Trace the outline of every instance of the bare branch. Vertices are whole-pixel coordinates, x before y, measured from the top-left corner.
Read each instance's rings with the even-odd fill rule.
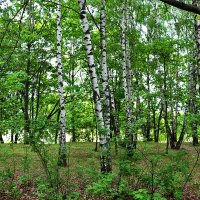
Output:
[[[159,0],[161,1],[175,7],[180,9],[183,10],[197,14],[199,14],[200,16],[200,7],[195,6],[190,4],[187,4],[183,2],[175,0]]]

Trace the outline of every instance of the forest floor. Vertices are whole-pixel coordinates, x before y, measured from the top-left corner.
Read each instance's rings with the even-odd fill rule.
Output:
[[[59,193],[64,195],[66,193],[67,199],[97,199],[101,200],[108,199],[132,199],[131,197],[125,196],[120,198],[112,197],[109,193],[116,192],[116,188],[119,183],[119,180],[123,175],[127,181],[127,187],[137,189],[146,187],[150,191],[157,192],[157,186],[148,186],[153,180],[156,185],[156,181],[160,181],[164,186],[160,190],[163,194],[172,190],[179,190],[181,187],[184,191],[181,199],[190,200],[200,199],[200,157],[199,159],[200,149],[199,147],[194,148],[190,143],[183,143],[181,150],[169,150],[168,154],[165,153],[165,143],[156,144],[152,142],[142,142],[138,143],[137,152],[133,160],[125,162],[125,152],[124,148],[120,148],[116,156],[113,146],[112,153],[113,175],[109,192],[103,191],[99,191],[103,194],[93,193],[91,189],[86,192],[86,188],[94,182],[98,183],[93,189],[106,190],[101,184],[107,183],[98,182],[101,176],[99,162],[99,152],[95,152],[95,143],[67,143],[68,163],[68,167],[59,169],[55,167],[57,162],[58,145],[43,145],[36,154],[30,146],[21,144],[0,144],[0,200],[12,200],[16,199],[23,200],[50,199],[62,199],[58,196],[52,196],[52,188],[55,183],[59,181],[59,188],[56,188]],[[173,195],[166,196],[165,194],[166,199],[176,199]],[[155,178],[160,175],[162,180]],[[124,173],[119,173],[121,169]],[[172,171],[176,169],[176,174]],[[146,200],[144,196],[140,198]],[[177,181],[182,178],[183,181]]]

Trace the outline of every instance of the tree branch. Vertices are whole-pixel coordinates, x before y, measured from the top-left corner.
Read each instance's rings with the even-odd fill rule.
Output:
[[[199,14],[200,16],[200,7],[195,6],[190,4],[188,4],[175,0],[159,0],[161,1],[175,7],[180,9],[183,10],[190,12],[194,12],[192,13]]]

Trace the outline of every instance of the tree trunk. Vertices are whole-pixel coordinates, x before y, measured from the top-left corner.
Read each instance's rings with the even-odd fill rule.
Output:
[[[198,75],[200,68],[200,20],[197,14],[195,17],[195,33],[196,47],[197,49],[195,53],[196,53],[197,64],[194,64],[190,67],[192,67],[191,72],[192,79],[191,92],[191,107],[193,117],[192,122],[192,127],[193,140],[193,144],[194,146],[198,145],[199,141],[198,140],[198,122],[196,118],[197,118],[196,116],[198,112],[197,103],[197,85]],[[193,0],[193,5],[196,7],[200,6],[199,5],[199,1],[197,0]]]
[[[190,4],[183,3],[182,1],[174,0],[159,0],[161,1],[168,4],[178,8],[184,10],[195,13],[199,15],[200,15],[200,8]],[[198,0],[194,0],[196,1]]]
[[[56,127],[55,137],[54,141],[56,145],[58,140],[59,129],[60,128]],[[56,121],[58,126],[60,119],[60,109],[57,114],[57,120]]]
[[[1,133],[0,136],[0,143],[4,143],[3,137]]]
[[[64,94],[63,81],[62,62],[62,53],[61,49],[62,43],[62,38],[61,19],[61,9],[60,0],[58,0],[57,3],[57,58],[58,76],[58,91],[60,99],[60,130],[59,149],[59,155],[58,164],[61,166],[67,166],[67,162],[66,145],[66,136],[65,132],[66,126],[66,120],[65,101]]]
[[[29,110],[29,81],[30,69],[31,65],[30,54],[31,44],[28,44],[28,58],[26,72],[27,77],[25,81],[24,96],[24,123],[25,121],[24,126],[24,144],[28,144],[30,141],[30,127]]]
[[[164,83],[163,99],[163,106],[165,126],[166,130],[167,137],[167,141],[168,145],[170,143],[171,148],[174,149],[175,147],[175,142],[173,137],[172,136],[172,132],[169,124],[168,117],[168,106],[167,95],[168,97],[167,91],[168,93],[167,86],[167,76],[168,72],[166,62],[164,57],[164,80],[163,85]]]
[[[101,45],[101,59],[102,75],[102,79],[104,98],[104,117],[105,129],[106,127],[107,131],[110,131],[110,95],[108,83],[108,75],[107,62],[106,43],[106,30],[105,26],[106,24],[105,7],[106,2],[105,0],[101,0],[100,19],[100,27]],[[110,136],[110,132],[107,136],[108,142],[109,144]]]
[[[15,130],[11,129],[11,141],[9,142],[13,143],[14,141],[14,131]]]
[[[70,55],[70,63],[72,68],[71,71],[70,75],[71,83],[71,102],[74,102],[74,89],[73,89],[75,82],[75,74],[74,67],[74,63],[72,59],[72,55],[74,54],[73,49],[73,42],[72,45],[72,51]],[[72,142],[76,142],[76,136],[75,121],[75,114],[74,109],[75,107],[73,103],[71,110],[72,114],[71,120],[72,132]]]
[[[161,106],[158,120],[157,129],[157,141],[159,141],[160,125],[162,117],[163,109],[162,104]]]
[[[31,47],[32,45],[30,41],[29,42],[27,45],[28,57],[27,59],[26,74],[27,77],[24,84],[24,123],[24,142],[25,144],[29,144],[29,143],[33,142],[33,136],[30,131],[30,125],[29,108],[29,96],[30,82],[30,78],[31,60]],[[31,32],[33,31],[33,20],[32,16],[33,6],[34,6],[32,0],[29,0],[28,18],[28,31]]]
[[[183,141],[186,130],[186,126],[187,112],[187,105],[185,109],[186,109],[186,110],[184,114],[184,116],[182,128],[179,138],[179,139],[176,144],[175,148],[178,149],[180,149],[181,145]]]
[[[167,154],[168,152],[168,148],[170,143],[171,148],[175,148],[175,144],[172,137],[171,136],[171,129],[169,125],[168,116],[168,110],[167,93],[167,68],[165,60],[165,57],[164,59],[164,63],[163,80],[163,85],[161,82],[162,79],[160,81],[160,87],[161,99],[161,103],[163,110],[164,120],[165,124],[166,136],[167,140],[166,149]],[[160,64],[158,64],[158,67],[159,75],[162,77],[161,69],[160,68]]]
[[[41,80],[41,72],[38,72],[37,78],[38,82],[37,85],[37,91],[36,104],[36,108],[35,119],[37,119],[39,111],[40,103],[40,94]]]
[[[146,139],[147,141],[151,141],[150,135],[151,123],[151,116],[150,118],[151,114],[151,106],[150,91],[150,77],[149,66],[149,62],[148,60],[148,65],[147,80],[148,93],[147,100],[147,118],[146,133]]]
[[[111,165],[110,146],[109,142],[107,139],[107,135],[109,134],[109,130],[105,128],[104,123],[100,95],[98,83],[98,79],[95,66],[94,64],[94,60],[92,44],[90,33],[89,25],[87,17],[86,8],[86,1],[84,0],[79,0],[78,2],[80,10],[80,19],[81,19],[84,36],[84,38],[86,49],[89,68],[89,71],[92,84],[94,103],[95,101],[95,109],[97,118],[98,128],[100,138],[100,158],[101,172],[103,173],[107,173],[111,172]]]
[[[116,109],[115,101],[114,97],[113,84],[113,74],[111,70],[110,71],[110,76],[109,76],[111,80],[112,84],[111,82],[110,89],[110,97],[111,113],[112,125],[115,137],[115,152],[117,155],[118,151],[118,143],[120,139],[120,134],[119,123],[117,114]]]
[[[132,81],[133,75],[131,65],[131,53],[129,41],[130,17],[129,13],[130,11],[130,0],[126,0],[126,7],[125,12],[126,10],[125,17],[126,33],[125,39],[126,43],[126,58],[127,64],[126,62],[127,70],[127,78],[128,96],[129,100],[127,101],[129,102],[128,104],[130,115],[131,122],[130,137],[130,144],[131,148],[136,148],[137,137],[135,131],[133,127],[134,120],[133,115],[133,85]]]
[[[35,96],[36,84],[36,80],[34,76],[32,79],[31,97],[30,100],[30,113],[31,121],[33,121],[35,116],[33,115],[35,115],[34,110],[34,102]]]
[[[171,119],[171,140],[175,142],[176,144],[177,140],[176,133],[177,127],[177,123],[175,122],[177,122],[174,110],[174,100],[173,96],[174,92],[173,83],[173,74],[171,64],[170,66],[170,76],[169,74],[170,78],[169,88],[170,92],[169,90],[170,99],[169,97],[170,105],[170,109],[171,115],[170,113],[171,117],[170,115]],[[177,103],[176,101],[175,106]]]
[[[107,142],[107,146],[109,153],[110,151],[110,139],[111,135],[110,126],[110,95],[108,83],[108,72],[107,61],[106,42],[106,16],[105,14],[106,0],[101,0],[100,19],[100,27],[101,45],[101,59],[102,75],[102,79],[104,98],[104,121],[106,132]],[[111,157],[107,159],[110,159],[110,164],[111,162]]]
[[[176,100],[175,105],[175,121],[176,125],[175,130],[175,135],[174,136],[177,142],[177,136],[178,122],[178,107],[179,103],[178,100],[179,96],[178,98],[179,84],[179,71],[178,66],[177,64],[176,75],[176,95],[175,102]],[[178,50],[178,59],[179,57],[179,48]]]
[[[128,18],[128,1],[124,1],[126,2],[123,2],[122,19],[122,39],[121,43],[122,47],[122,73],[124,94],[126,103],[126,118],[127,122],[126,129],[126,143],[128,154],[128,156],[131,156],[133,153],[133,148],[136,148],[136,136],[137,135],[133,134],[132,126],[133,118],[132,113],[133,115],[131,102],[132,100],[132,88],[131,77],[130,60],[129,49],[126,49],[130,46],[128,44],[127,31],[127,22],[129,21]]]
[[[16,145],[19,137],[19,133],[16,133],[14,138],[14,142]]]
[[[153,116],[154,130],[154,142],[159,142],[159,136],[160,128],[160,124],[162,117],[163,107],[162,109],[162,104],[161,102],[161,106],[158,119],[157,124],[156,123],[156,110],[153,108],[152,107],[153,112]]]

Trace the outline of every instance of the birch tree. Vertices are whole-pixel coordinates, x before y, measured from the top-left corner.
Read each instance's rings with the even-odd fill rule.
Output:
[[[136,136],[133,132],[132,127],[133,120],[132,103],[132,77],[130,57],[129,40],[127,36],[127,30],[129,19],[129,13],[128,15],[129,10],[128,9],[129,5],[129,1],[128,0],[124,0],[126,1],[123,1],[122,10],[122,38],[121,42],[122,48],[122,73],[124,94],[126,103],[126,118],[127,122],[126,129],[126,136],[127,144],[128,154],[132,154],[132,150],[136,145]]]
[[[105,0],[101,0],[100,18],[100,26],[101,44],[101,58],[102,76],[102,80],[104,96],[104,116],[105,128],[108,130],[110,130],[110,95],[108,83],[108,76],[107,61],[106,44],[106,30],[105,26],[106,22],[105,9],[105,4],[106,4]],[[108,137],[109,139],[109,134]]]
[[[108,72],[107,61],[106,42],[106,16],[105,14],[106,0],[101,0],[100,17],[100,27],[101,45],[101,59],[102,75],[102,79],[104,98],[104,120],[106,132],[107,140],[107,147],[110,155],[110,95],[108,81]],[[111,160],[111,158],[108,159]]]
[[[86,1],[84,0],[79,0],[78,3],[80,10],[80,17],[82,25],[84,36],[84,40],[86,48],[87,58],[89,67],[89,71],[92,85],[93,95],[95,105],[95,109],[98,123],[98,127],[100,142],[100,158],[101,172],[103,173],[107,173],[111,171],[111,160],[109,142],[108,137],[107,137],[109,133],[109,129],[107,129],[104,123],[100,93],[98,83],[98,79],[95,66],[94,59],[92,43],[91,38],[89,25],[87,17],[86,5]],[[105,62],[105,52],[103,49],[104,53],[102,56],[103,62]],[[106,85],[104,81],[104,83],[104,88]]]
[[[24,139],[24,143],[27,144],[31,141],[29,140],[33,138],[29,137],[31,136],[30,129],[30,124],[29,107],[29,99],[30,81],[30,77],[31,61],[31,52],[32,42],[30,41],[28,41],[27,48],[27,56],[28,54],[26,69],[26,73],[27,77],[24,83],[24,89],[23,93],[24,103],[24,110],[23,108],[24,116],[24,133],[25,131]],[[32,31],[33,22],[32,15],[32,10],[33,4],[32,0],[30,0],[28,4],[28,21],[27,25],[29,33],[33,32]]]
[[[64,95],[63,80],[62,59],[62,52],[61,48],[62,44],[62,37],[61,18],[61,9],[60,0],[58,0],[57,3],[57,61],[58,79],[58,91],[60,99],[60,127],[59,152],[59,157],[58,164],[61,166],[67,166],[66,144],[66,136],[65,132],[66,126],[66,120],[65,101]]]

